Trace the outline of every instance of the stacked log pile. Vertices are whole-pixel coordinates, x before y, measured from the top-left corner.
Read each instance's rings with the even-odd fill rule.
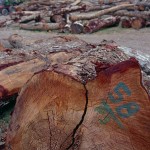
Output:
[[[89,44],[77,38],[68,36],[60,36],[42,40],[26,42],[18,35],[13,35],[8,39],[14,48],[10,49],[3,47],[0,52],[0,97],[3,98],[19,92],[16,105],[12,115],[7,135],[5,147],[7,149],[20,150],[33,149],[64,150],[70,150],[77,149],[81,150],[88,149],[100,149],[102,148],[107,150],[112,149],[146,150],[149,148],[150,130],[149,126],[150,116],[150,105],[149,96],[142,83],[142,77],[140,65],[135,59],[130,57],[120,50],[117,44],[111,41],[104,41],[99,44]],[[19,50],[14,43],[21,43]]]
[[[22,4],[16,7],[16,12],[10,14],[12,22],[12,19],[14,23],[10,22],[11,25],[16,26],[22,29],[29,30],[37,30],[44,31],[59,30],[59,32],[84,33],[90,33],[95,32],[107,27],[117,26],[120,22],[121,27],[126,28],[130,28],[139,29],[150,25],[150,5],[149,1],[147,2],[136,1],[127,0],[129,1],[121,0],[95,0],[94,2],[89,0],[88,1],[82,0],[76,0],[75,2],[69,1],[48,1],[34,0]],[[4,22],[0,22],[0,26],[4,26]]]

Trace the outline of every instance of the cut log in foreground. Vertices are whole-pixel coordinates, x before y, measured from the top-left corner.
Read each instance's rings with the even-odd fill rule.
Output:
[[[33,150],[37,149],[44,150],[67,150],[71,149],[86,150],[98,149],[113,150],[117,149],[128,150],[148,150],[150,146],[150,129],[149,125],[150,119],[150,103],[148,95],[143,87],[141,83],[141,72],[139,64],[134,60],[127,60],[129,61],[122,62],[116,65],[104,69],[100,63],[97,63],[96,67],[97,73],[97,77],[89,81],[85,79],[85,75],[78,71],[85,67],[89,67],[82,62],[85,66],[72,64],[61,65],[57,68],[57,72],[51,71],[42,71],[32,77],[22,89],[17,100],[17,103],[11,119],[9,130],[7,136],[7,149],[20,150]],[[79,80],[75,80],[77,75]],[[86,69],[91,72],[89,68]]]
[[[110,42],[104,42],[99,45],[88,44],[80,39],[74,37],[66,36],[62,37],[61,35],[57,37],[49,38],[48,39],[40,40],[35,41],[29,40],[29,42],[23,40],[22,43],[23,48],[15,49],[1,49],[4,51],[0,51],[0,56],[1,54],[0,61],[0,99],[18,92],[20,89],[35,73],[45,69],[49,66],[55,69],[61,64],[77,62],[73,65],[75,66],[84,65],[84,61],[92,71],[91,73],[87,70],[87,67],[80,71],[81,73],[90,78],[90,74],[96,74],[95,73],[95,63],[100,61],[103,65],[102,66],[103,69],[109,65],[113,65],[130,58],[120,50],[115,43]],[[78,75],[76,75],[76,76],[78,80]]]

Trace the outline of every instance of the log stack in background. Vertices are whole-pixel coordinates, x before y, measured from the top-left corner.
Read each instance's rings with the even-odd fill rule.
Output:
[[[118,26],[119,22],[115,23],[110,20],[110,22],[107,21],[105,25],[104,20],[109,20],[110,17],[120,18],[120,24],[123,28],[127,27],[127,28],[131,27],[135,29],[139,29],[144,27],[149,26],[150,18],[150,2],[140,1],[133,1],[129,0],[127,1],[123,0],[105,1],[106,0],[98,1],[99,0],[94,1],[76,0],[75,2],[71,1],[46,1],[42,2],[41,0],[33,0],[29,2],[26,2],[16,7],[16,12],[10,14],[12,20],[0,22],[0,24],[2,27],[6,25],[16,26],[26,30],[41,30],[46,31],[55,30],[59,30],[59,32],[70,32],[79,34],[84,32],[85,33],[87,26],[96,20],[100,20],[94,24],[94,30],[89,33],[95,32],[107,27]],[[127,25],[124,22],[128,22],[129,25]],[[75,28],[80,28],[79,31]],[[66,30],[66,26],[67,28],[69,30]],[[102,26],[101,28],[101,24],[103,24]],[[80,27],[79,25],[80,22]],[[126,17],[126,21],[125,20]]]

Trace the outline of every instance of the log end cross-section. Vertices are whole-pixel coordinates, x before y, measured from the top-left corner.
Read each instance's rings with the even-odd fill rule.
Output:
[[[134,60],[128,60],[100,71],[95,79],[88,81],[85,85],[81,82],[73,79],[74,78],[59,72],[49,71],[42,71],[33,76],[22,89],[19,95],[11,120],[7,136],[7,148],[10,148],[14,150],[33,150],[37,149],[42,150],[71,150],[75,149],[82,150],[95,150],[93,149],[115,150],[119,149],[124,150],[147,150],[150,146],[150,129],[149,125],[150,119],[150,104],[149,97],[141,83],[141,72],[138,63]]]

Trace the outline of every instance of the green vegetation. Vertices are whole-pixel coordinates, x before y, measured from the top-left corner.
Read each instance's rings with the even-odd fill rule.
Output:
[[[12,97],[8,99],[2,100],[1,104],[0,108],[1,106],[0,111],[0,123],[4,121],[6,124],[9,123],[11,114],[14,108],[16,101],[16,99],[17,95],[16,95],[12,96]]]

